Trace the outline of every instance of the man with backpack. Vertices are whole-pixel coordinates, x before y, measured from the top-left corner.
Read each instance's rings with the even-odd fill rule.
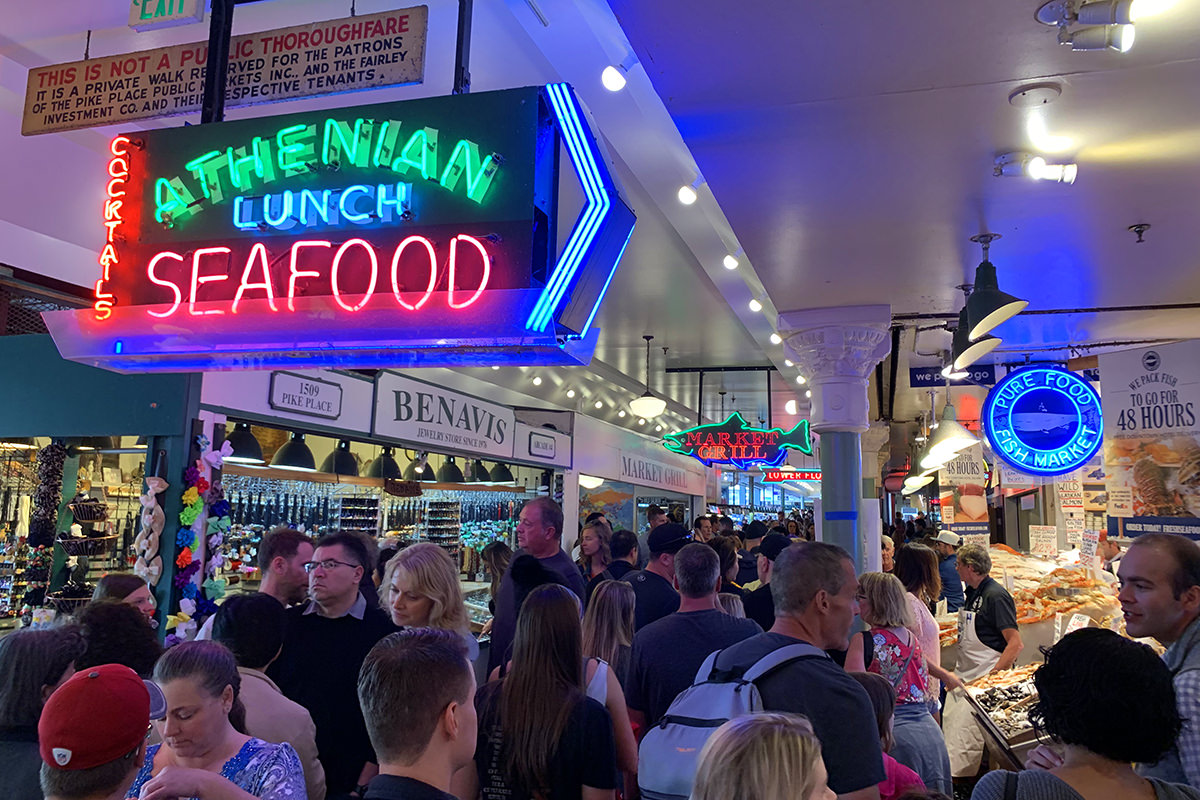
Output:
[[[761,711],[795,712],[808,718],[821,744],[830,788],[843,800],[879,800],[878,784],[886,778],[874,709],[866,691],[823,651],[848,648],[852,622],[857,612],[858,581],[850,554],[831,544],[807,542],[786,547],[775,559],[770,586],[777,616],[771,630],[743,640],[709,656],[698,670],[693,685],[677,697],[661,720],[644,736],[639,753],[639,785],[648,800],[684,800],[689,794],[701,747],[720,723],[734,716]]]
[[[719,560],[715,549],[703,544],[693,543],[682,548],[674,559],[675,581],[681,596],[679,610],[652,623],[637,632],[634,638],[628,678],[624,687],[631,721],[641,728],[657,723],[678,694],[691,686],[697,670],[711,652],[762,632],[761,628],[751,620],[733,617],[720,610],[717,599],[719,580]]]

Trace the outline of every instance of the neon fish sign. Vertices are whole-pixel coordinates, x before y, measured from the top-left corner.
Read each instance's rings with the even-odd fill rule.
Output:
[[[808,455],[813,453],[808,420],[803,420],[786,433],[782,428],[761,429],[752,426],[736,411],[725,422],[699,426],[665,436],[663,444],[667,449],[679,454],[692,456],[707,466],[715,464],[731,464],[741,469],[748,469],[754,466],[778,467],[787,458],[787,450],[792,449]]]

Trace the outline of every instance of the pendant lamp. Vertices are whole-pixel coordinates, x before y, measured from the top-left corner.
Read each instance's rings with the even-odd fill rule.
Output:
[[[989,244],[996,239],[1001,238],[999,234],[988,233],[971,237],[971,241],[982,244],[983,260],[977,267],[972,292],[966,304],[969,326],[968,339],[973,342],[979,339],[1005,321],[1016,315],[1028,305],[1028,301],[1022,300],[999,289],[996,268],[988,259]]]
[[[1003,341],[995,336],[985,335],[972,342],[969,335],[968,309],[965,305],[960,312],[958,326],[954,331],[951,355],[951,363],[954,370],[964,370],[992,351]]]
[[[956,412],[953,405],[948,401],[944,408],[940,423],[936,431],[929,441],[928,448],[930,456],[937,458],[944,458],[943,463],[947,463],[955,457],[959,452],[979,443],[979,439],[957,421]],[[926,464],[922,461],[922,467],[926,469]]]
[[[652,419],[663,413],[666,407],[666,402],[652,393],[649,388],[650,362],[650,342],[655,338],[651,335],[642,335],[646,343],[646,391],[640,396],[632,401],[629,406],[632,413],[641,419]]]
[[[490,472],[491,480],[493,484],[500,484],[504,485],[515,484],[515,479],[510,469],[503,463],[497,462]]]
[[[249,423],[240,422],[235,425],[234,430],[227,435],[226,439],[233,448],[233,453],[224,459],[225,462],[243,464],[261,465],[265,463],[262,452],[262,447],[253,433]]]
[[[338,442],[337,448],[323,460],[320,471],[329,473],[358,477],[358,466],[353,454],[350,449],[350,441],[343,439]]]
[[[488,483],[492,481],[490,474],[480,459],[475,459],[469,467],[467,478],[467,482]]]
[[[403,478],[403,472],[394,457],[394,447],[384,446],[380,455],[371,461],[367,467],[366,477],[375,478],[398,479]]]
[[[290,440],[277,451],[271,461],[271,466],[299,471],[315,472],[315,459],[309,447],[305,442],[305,434],[298,432],[293,432]]]
[[[428,453],[422,452],[407,466],[404,472],[404,479],[411,481],[434,481],[436,478],[433,470],[428,465]]]
[[[437,477],[438,482],[445,483],[461,483],[465,482],[464,476],[462,471],[455,462],[454,457],[447,456],[445,462],[442,467],[438,470]]]
[[[17,450],[30,450],[37,449],[37,445],[32,437],[5,437],[0,443],[0,450],[8,449]]]

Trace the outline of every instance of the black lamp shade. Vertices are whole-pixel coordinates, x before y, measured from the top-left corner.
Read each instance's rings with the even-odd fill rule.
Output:
[[[427,481],[432,482],[436,480],[435,471],[421,458],[416,458],[404,469],[404,479],[410,481]]]
[[[952,356],[952,365],[955,370],[964,370],[992,351],[1003,341],[995,336],[985,335],[973,342],[969,339],[969,332],[968,309],[964,306],[959,315],[959,324],[953,335]]]
[[[977,268],[974,287],[966,305],[969,325],[968,337],[970,341],[976,341],[1005,321],[1016,315],[1028,305],[1028,302],[999,290],[995,266],[988,261],[982,261]]]
[[[493,483],[500,484],[510,484],[516,481],[510,469],[505,464],[497,462],[491,471],[490,476]]]
[[[394,448],[385,446],[379,456],[374,459],[368,464],[366,477],[376,478],[399,479],[403,477],[403,472],[393,455]]]
[[[271,466],[302,471],[316,471],[314,457],[310,449],[305,442],[305,434],[293,431],[292,438],[277,451],[271,461]]]
[[[344,439],[339,441],[336,449],[323,460],[320,471],[339,475],[358,476],[358,466],[353,454],[350,449],[350,442]]]
[[[472,463],[468,471],[467,482],[478,482],[487,483],[491,481],[491,477],[488,471],[480,459],[475,459]]]
[[[444,483],[462,483],[465,479],[462,471],[455,462],[453,457],[447,457],[445,462],[438,472],[437,477],[438,481]]]
[[[233,449],[233,453],[224,460],[227,462],[249,464],[261,464],[265,463],[262,452],[261,445],[253,433],[249,423],[238,422],[234,429],[226,438]]]

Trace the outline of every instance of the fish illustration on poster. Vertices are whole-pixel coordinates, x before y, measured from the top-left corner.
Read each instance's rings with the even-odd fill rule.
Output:
[[[1200,341],[1186,341],[1099,356],[1105,430],[1104,453],[1109,535],[1130,537],[1152,532],[1176,533],[1200,540],[1200,396]]]
[[[942,526],[961,536],[986,534],[990,532],[987,492],[987,467],[983,458],[981,445],[974,445],[963,452],[939,470],[939,479],[942,520]]]

